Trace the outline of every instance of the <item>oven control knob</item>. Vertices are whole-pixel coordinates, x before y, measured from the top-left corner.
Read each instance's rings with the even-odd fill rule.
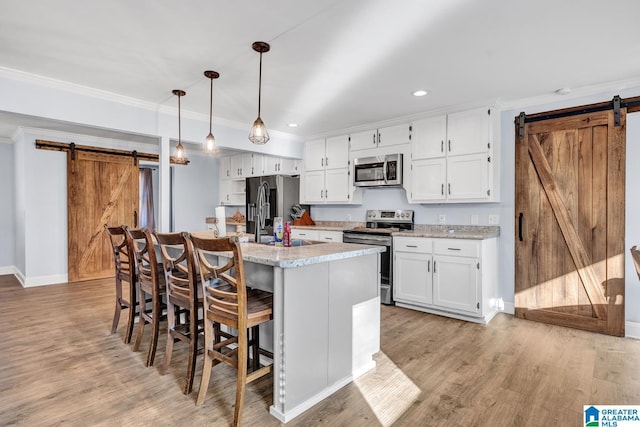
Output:
[[[403,213],[401,213],[400,216],[402,218],[406,215]]]

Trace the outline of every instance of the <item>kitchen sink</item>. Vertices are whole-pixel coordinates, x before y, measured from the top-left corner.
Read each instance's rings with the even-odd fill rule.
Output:
[[[304,246],[314,245],[327,243],[328,242],[321,241],[309,240],[295,239],[291,239],[291,247]],[[265,238],[259,243],[266,245],[275,246],[275,242],[271,236],[267,237],[269,238]]]

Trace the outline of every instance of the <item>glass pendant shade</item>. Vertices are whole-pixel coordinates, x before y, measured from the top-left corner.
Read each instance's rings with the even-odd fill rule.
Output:
[[[176,89],[171,92],[178,97],[178,143],[176,147],[176,158],[182,159],[185,157],[184,148],[181,142],[181,97],[186,95],[186,91]]]
[[[180,158],[184,158],[184,148],[181,143],[180,141],[179,141],[176,147],[176,157]]]
[[[208,154],[213,154],[217,153],[218,149],[215,139],[214,135],[212,133],[208,133],[210,134],[206,137],[203,147],[203,151]]]
[[[264,123],[259,116],[254,122],[249,135],[249,139],[253,144],[261,145],[265,144],[269,141],[270,137],[266,127]]]
[[[257,41],[252,44],[253,50],[260,53],[259,83],[258,108],[258,117],[254,122],[249,134],[249,140],[254,144],[260,145],[265,144],[269,141],[270,137],[265,125],[260,116],[261,102],[261,85],[262,63],[262,54],[270,50],[270,46],[269,43]]]
[[[205,77],[209,78],[211,83],[210,86],[210,131],[208,135],[205,139],[203,146],[203,151],[207,154],[216,154],[218,151],[215,138],[212,132],[212,116],[213,94],[213,80],[219,78],[219,72],[209,70],[204,72]]]

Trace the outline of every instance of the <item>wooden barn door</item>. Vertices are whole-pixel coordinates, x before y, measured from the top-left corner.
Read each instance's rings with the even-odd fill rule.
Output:
[[[516,152],[515,253],[516,257],[515,280],[515,313],[517,317],[624,337],[624,287],[625,129],[626,109],[620,109],[618,125],[614,121],[614,110],[608,110],[526,122],[523,115],[516,119]]]
[[[110,226],[121,225],[137,226],[137,211],[139,203],[139,171],[137,162],[131,157],[75,151],[75,153],[69,152],[67,157],[68,171],[67,181],[68,191],[68,266],[69,282],[114,276],[114,272],[112,251],[108,238],[104,230],[104,223]]]

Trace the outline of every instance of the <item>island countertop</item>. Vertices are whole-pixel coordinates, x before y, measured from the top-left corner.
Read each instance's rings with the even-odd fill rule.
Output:
[[[387,247],[381,246],[377,246],[357,244],[333,242],[325,242],[308,245],[291,247],[277,247],[272,245],[260,244],[251,241],[241,244],[241,248],[243,261],[283,268],[292,268],[371,254],[385,252]],[[194,232],[193,234],[199,237],[212,237],[214,233],[206,231],[201,232]]]

